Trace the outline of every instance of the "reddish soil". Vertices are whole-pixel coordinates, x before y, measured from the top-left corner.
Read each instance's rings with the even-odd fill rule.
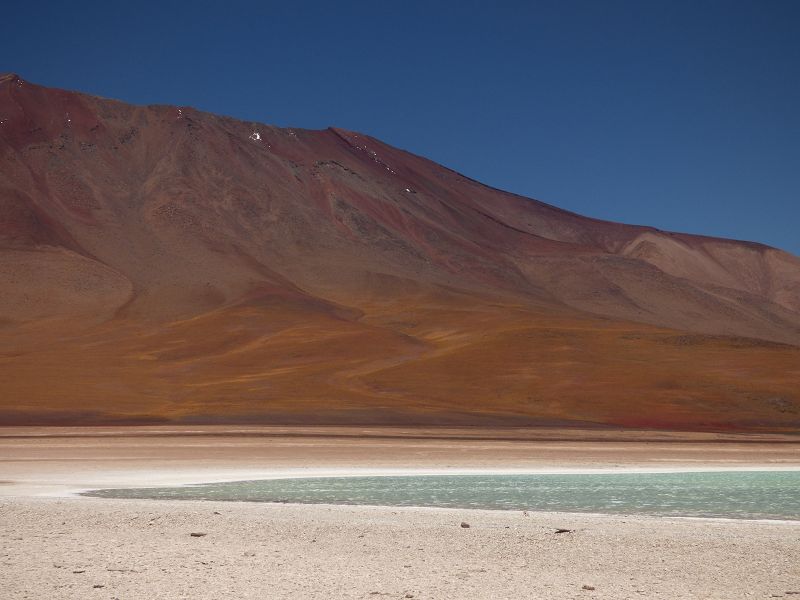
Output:
[[[434,163],[361,134],[335,129],[320,131],[278,128],[170,106],[137,106],[32,84],[7,74],[0,85],[0,424],[223,423],[416,424],[626,427],[689,430],[797,431],[800,427],[800,258],[760,244],[680,234],[589,219],[534,200],[492,189]]]

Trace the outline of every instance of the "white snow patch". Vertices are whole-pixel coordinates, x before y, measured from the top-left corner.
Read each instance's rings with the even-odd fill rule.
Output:
[[[256,131],[254,131],[248,138],[254,141],[260,141],[261,139],[260,133]]]
[[[405,191],[409,193],[412,191],[408,188],[405,188]]]

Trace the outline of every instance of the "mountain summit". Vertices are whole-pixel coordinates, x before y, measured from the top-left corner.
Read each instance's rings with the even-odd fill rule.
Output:
[[[0,423],[308,423],[628,426],[677,429],[786,431],[800,428],[800,258],[759,244],[676,233],[591,219],[486,186],[439,165],[361,134],[334,128],[321,131],[281,128],[204,113],[188,107],[140,106],[34,85],[10,73],[0,80]]]

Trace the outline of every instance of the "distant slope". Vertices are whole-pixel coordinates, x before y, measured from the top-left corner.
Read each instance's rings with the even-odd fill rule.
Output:
[[[12,74],[0,79],[0,423],[230,422],[403,423],[626,426],[685,429],[800,430],[800,258],[759,244],[674,233],[595,220],[488,187],[434,163],[361,134],[340,130],[282,129],[170,106],[141,107],[31,84]]]

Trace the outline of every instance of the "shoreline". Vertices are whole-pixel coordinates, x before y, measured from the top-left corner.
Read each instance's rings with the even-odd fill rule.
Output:
[[[671,467],[657,468],[653,467],[581,468],[500,469],[496,468],[474,469],[417,469],[413,468],[395,469],[362,469],[357,467],[345,469],[328,469],[269,471],[260,472],[249,478],[243,479],[226,475],[204,475],[202,480],[187,480],[179,476],[171,481],[163,481],[150,485],[140,485],[153,480],[149,476],[139,475],[142,480],[138,482],[130,481],[118,487],[106,488],[93,488],[65,491],[66,497],[100,489],[122,489],[134,487],[160,488],[165,487],[183,487],[219,483],[229,483],[289,479],[345,478],[372,477],[414,477],[439,476],[549,475],[587,475],[701,473],[736,472],[800,472],[800,466],[755,465],[738,467],[711,466],[699,467]],[[57,494],[49,497],[59,497]]]
[[[800,522],[700,519],[581,513],[553,513],[465,509],[205,501],[35,497],[14,499],[0,497],[0,534],[5,541],[4,569],[0,569],[0,585],[8,598],[45,597],[69,599],[102,598],[311,598],[453,600],[466,598],[545,599],[699,598],[725,600],[764,597],[791,597],[800,590]]]
[[[185,498],[140,498],[108,497],[85,495],[72,495],[68,496],[44,496],[26,497],[30,499],[80,499],[94,501],[150,502],[228,504],[244,504],[293,507],[299,509],[306,507],[319,507],[331,510],[338,509],[383,509],[397,512],[456,511],[460,513],[513,514],[526,513],[535,517],[564,519],[585,517],[589,518],[626,519],[681,522],[686,521],[764,524],[774,524],[800,527],[800,519],[737,518],[727,517],[661,515],[638,513],[609,513],[584,511],[553,511],[530,509],[492,509],[488,508],[405,505],[391,505],[334,503],[265,502],[242,500],[221,500]]]
[[[471,476],[516,475],[599,475],[632,474],[720,473],[729,472],[800,472],[800,466],[751,465],[747,466],[693,466],[671,467],[564,468],[514,469],[483,468],[463,469],[417,469],[413,468],[393,469],[366,469],[357,467],[341,469],[271,470],[239,473],[233,476],[227,469],[216,474],[206,472],[202,474],[183,471],[174,471],[157,474],[153,473],[131,472],[116,475],[122,478],[110,485],[71,488],[61,484],[58,489],[50,492],[32,493],[26,485],[10,481],[0,481],[0,498],[48,497],[53,498],[85,498],[84,493],[101,490],[138,488],[167,488],[197,486],[207,484],[247,482],[264,480],[377,477]]]
[[[800,467],[753,466],[749,467],[712,467],[652,469],[645,468],[589,469],[506,469],[460,469],[446,470],[406,469],[391,471],[367,471],[356,469],[345,469],[312,473],[295,471],[281,473],[275,472],[250,479],[231,479],[226,477],[214,478],[201,481],[166,482],[152,485],[141,485],[131,482],[123,486],[79,489],[44,495],[40,497],[155,501],[184,502],[226,502],[302,506],[388,508],[394,509],[487,511],[492,512],[526,512],[531,514],[600,516],[621,518],[630,517],[649,519],[681,519],[709,521],[780,523],[800,525],[800,519],[762,518],[746,518],[711,516],[665,515],[631,512],[563,511],[511,508],[485,508],[418,505],[309,502],[261,501],[256,500],[177,498],[136,498],[97,496],[91,492],[131,489],[150,489],[192,487],[218,483],[238,483],[290,479],[381,477],[468,476],[521,475],[589,475],[705,473],[774,472],[800,472]]]
[[[62,496],[74,491],[134,487],[161,487],[277,478],[320,477],[518,474],[574,474],[800,470],[800,443],[754,441],[721,443],[667,440],[657,441],[615,440],[471,439],[447,437],[429,437],[431,429],[393,428],[388,436],[385,428],[370,428],[372,437],[361,439],[354,436],[364,430],[336,428],[344,437],[310,435],[322,428],[303,428],[300,436],[291,435],[291,428],[257,428],[254,435],[245,435],[239,427],[235,435],[228,435],[218,427],[202,428],[202,435],[185,435],[187,428],[163,430],[156,436],[149,435],[154,428],[96,428],[88,437],[84,429],[25,428],[23,438],[21,428],[0,429],[0,497],[39,495]]]
[[[87,598],[305,598],[454,600],[463,598],[542,599],[690,598],[725,599],[776,596],[800,590],[800,521],[553,512],[502,510],[201,500],[117,499],[74,495],[78,491],[132,487],[163,487],[266,478],[530,473],[535,474],[742,471],[800,471],[800,444],[760,442],[622,441],[471,439],[403,437],[366,438],[311,436],[205,434],[128,435],[54,436],[45,428],[26,437],[0,436],[0,535],[4,542],[0,572],[0,588],[10,600],[38,597],[83,600]]]
[[[228,500],[185,498],[140,498],[108,497],[76,494],[67,496],[42,496],[20,497],[29,500],[70,500],[99,502],[172,503],[190,505],[252,505],[276,507],[291,507],[300,511],[305,507],[317,507],[333,511],[340,510],[387,510],[398,513],[405,512],[454,512],[470,514],[503,515],[527,513],[536,517],[560,519],[579,518],[594,518],[614,520],[674,521],[678,522],[689,521],[733,523],[770,524],[786,525],[800,528],[800,519],[765,519],[695,516],[661,515],[638,513],[610,513],[583,511],[560,511],[528,509],[495,509],[487,508],[408,505],[352,504],[344,503],[280,502],[282,501],[267,502],[240,500]]]

